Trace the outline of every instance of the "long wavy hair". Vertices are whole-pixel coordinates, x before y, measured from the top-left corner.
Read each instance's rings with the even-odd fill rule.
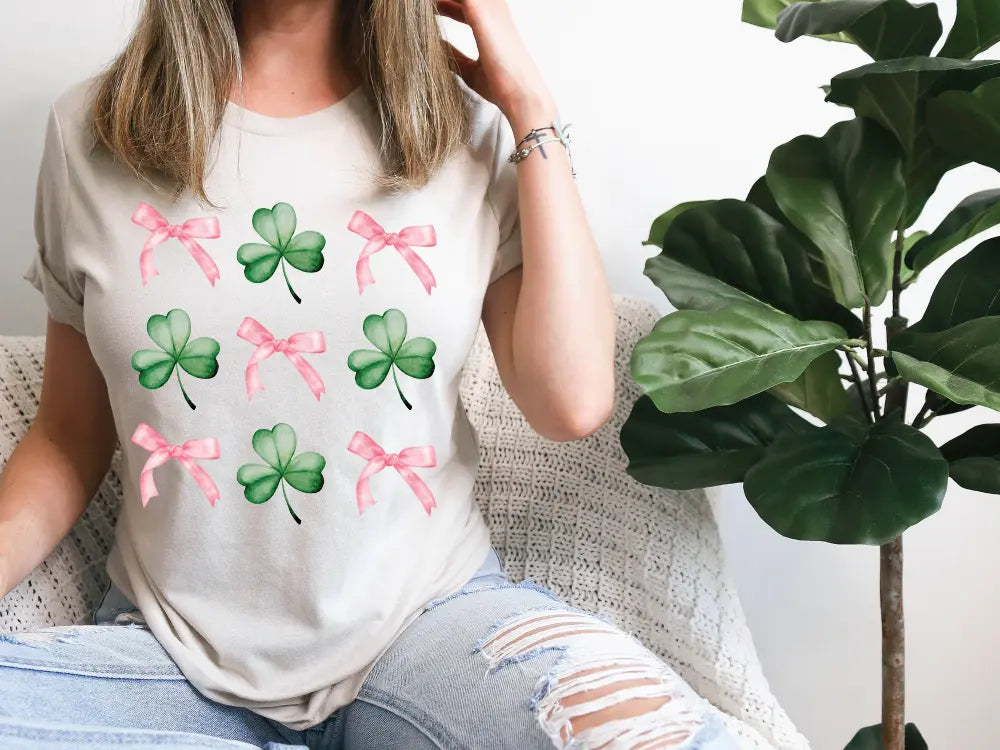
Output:
[[[167,187],[177,196],[189,192],[212,206],[205,188],[208,155],[217,136],[234,82],[242,85],[241,58],[237,34],[241,0],[147,0],[139,21],[125,48],[98,77],[94,101],[93,122],[96,139],[141,180],[154,187]],[[338,61],[358,76],[377,113],[380,132],[376,134],[383,160],[375,180],[385,191],[400,192],[425,185],[439,166],[468,139],[470,119],[466,96],[457,79],[454,60],[440,34],[433,0],[340,0]]]

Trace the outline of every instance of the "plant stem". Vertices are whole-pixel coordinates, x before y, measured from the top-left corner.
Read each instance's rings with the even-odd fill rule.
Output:
[[[901,272],[903,249],[905,242],[905,237],[902,229],[897,228],[896,243],[896,248],[894,253],[893,274],[892,307],[892,313],[894,317],[900,317],[900,300],[902,291],[901,278]]]
[[[872,313],[870,303],[866,296],[864,308],[864,324],[866,343],[867,357],[868,384],[870,393],[872,410],[876,422],[880,419],[881,415],[877,385],[872,337]]]
[[[880,599],[882,631],[882,749],[887,750],[905,750],[905,624],[903,608],[903,543],[900,537],[880,548]],[[888,349],[891,350],[894,338],[906,329],[908,323],[900,314],[900,299],[902,288],[900,281],[901,264],[904,245],[904,228],[901,222],[897,229],[894,258],[892,317],[886,323]],[[908,383],[900,378],[890,381],[886,396],[886,412],[905,422],[908,387]]]
[[[291,506],[286,491],[284,479],[281,479],[280,483],[285,501],[287,507],[293,518],[297,524],[301,524],[303,522],[301,520],[294,511]]]
[[[407,400],[402,391],[400,387],[396,372],[394,364],[391,368],[392,373],[394,382],[398,392],[403,402],[407,409],[412,410],[412,404]]]
[[[886,750],[904,750],[905,742],[905,634],[903,604],[903,547],[902,536],[880,548],[880,595],[882,626],[882,675],[883,693],[882,716],[882,747]]]
[[[301,304],[302,300],[296,293],[291,284],[288,276],[285,264],[284,258],[282,256],[281,263],[281,267],[285,282],[288,289],[296,303]]]
[[[867,369],[867,364],[865,360],[861,358],[859,354],[852,349],[844,349],[849,358],[851,359],[863,368]]]
[[[912,424],[913,427],[920,429],[933,419],[932,409],[929,404],[924,404],[920,411],[919,411]]]
[[[188,395],[185,389],[181,380],[180,373],[180,368],[178,365],[175,369],[175,372],[180,389],[185,400],[191,409],[194,410],[196,409],[196,405],[192,401]]]
[[[857,388],[862,407],[869,424],[874,424],[874,416],[866,396],[861,376],[856,362],[853,356],[848,356],[848,362],[852,372],[852,377]]]

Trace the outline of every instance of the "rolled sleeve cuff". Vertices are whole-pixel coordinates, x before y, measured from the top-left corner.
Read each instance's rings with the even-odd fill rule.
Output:
[[[77,301],[63,285],[57,279],[40,254],[36,253],[22,277],[43,295],[50,316],[58,322],[70,325],[81,333],[85,335],[83,308],[82,302]]]

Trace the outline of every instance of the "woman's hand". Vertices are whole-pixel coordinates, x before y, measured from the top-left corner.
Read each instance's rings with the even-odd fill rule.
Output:
[[[474,90],[493,103],[511,120],[519,109],[528,106],[535,108],[551,107],[552,97],[541,78],[540,73],[516,27],[507,0],[436,0],[439,13],[471,27],[479,52],[479,59],[473,60],[448,43],[457,61],[463,78]]]

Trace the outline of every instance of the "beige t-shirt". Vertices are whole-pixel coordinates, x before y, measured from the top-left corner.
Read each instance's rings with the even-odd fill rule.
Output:
[[[378,193],[371,178],[378,161],[374,107],[360,88],[328,108],[298,117],[276,119],[229,104],[206,186],[216,209],[187,198],[174,202],[145,187],[96,145],[87,122],[93,78],[64,90],[50,110],[38,183],[36,217],[38,251],[24,277],[43,293],[52,317],[84,332],[106,383],[123,452],[123,504],[107,569],[112,579],[140,608],[152,631],[196,689],[220,703],[243,706],[300,730],[315,725],[354,698],[373,663],[430,600],[453,593],[476,571],[489,550],[489,535],[472,493],[478,458],[478,442],[458,395],[461,371],[477,331],[486,285],[521,262],[515,166],[506,161],[515,141],[505,116],[462,82],[474,115],[472,140],[423,189],[395,197]]]

